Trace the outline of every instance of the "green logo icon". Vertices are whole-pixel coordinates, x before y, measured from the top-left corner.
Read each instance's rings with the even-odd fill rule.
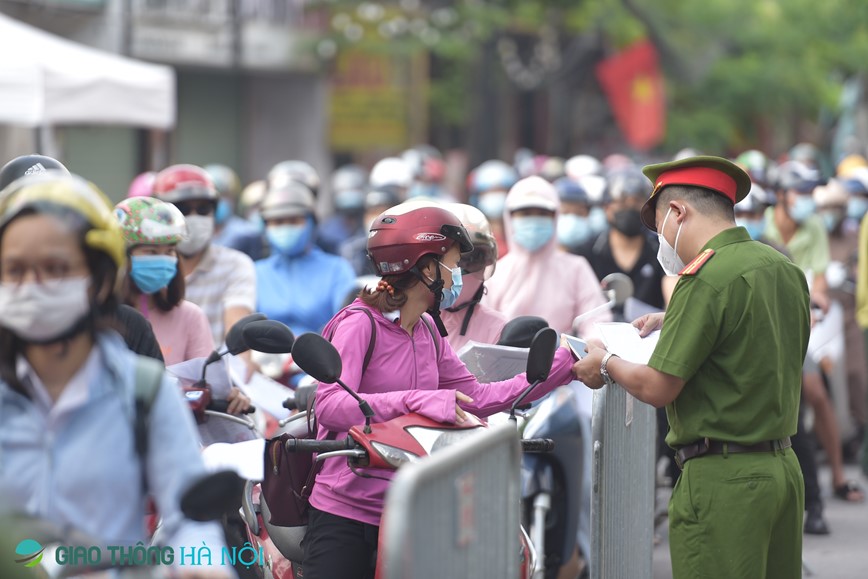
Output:
[[[22,563],[27,567],[34,567],[40,564],[43,555],[44,547],[36,541],[31,539],[25,539],[18,544],[15,550],[17,556],[16,563]]]

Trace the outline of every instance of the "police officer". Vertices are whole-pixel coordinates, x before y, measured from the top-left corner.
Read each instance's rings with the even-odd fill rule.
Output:
[[[745,229],[734,224],[733,205],[747,196],[751,181],[741,169],[723,158],[700,156],[645,167],[643,171],[655,187],[642,209],[642,222],[658,234],[661,248],[658,257],[666,272],[680,275],[665,314],[650,314],[633,322],[643,336],[660,327],[660,339],[647,365],[628,362],[596,346],[573,369],[578,378],[593,389],[617,382],[635,397],[657,407],[666,406],[670,430],[666,442],[675,449],[683,471],[673,491],[669,509],[671,559],[674,578],[710,577],[801,578],[802,519],[804,496],[802,477],[788,438],[796,432],[802,366],[810,330],[809,297],[804,274],[776,250],[752,240]]]

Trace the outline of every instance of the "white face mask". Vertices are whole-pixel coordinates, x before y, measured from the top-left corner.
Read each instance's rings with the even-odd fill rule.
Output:
[[[46,342],[66,332],[91,310],[88,292],[91,282],[89,277],[45,281],[41,283],[0,284],[0,324],[23,340],[31,342]]]
[[[683,221],[682,221],[677,230],[674,247],[669,244],[662,233],[658,233],[659,247],[657,257],[658,261],[666,274],[672,276],[677,275],[686,265],[677,253],[677,247]],[[671,206],[667,213],[660,231],[664,230],[666,222],[671,212]]]
[[[192,256],[203,250],[210,241],[213,236],[214,230],[214,216],[191,215],[186,217],[186,222],[188,230],[188,237],[177,244],[177,249],[183,256]]]

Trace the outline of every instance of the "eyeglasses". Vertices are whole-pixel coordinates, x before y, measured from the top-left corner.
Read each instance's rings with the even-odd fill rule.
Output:
[[[7,285],[20,285],[25,282],[29,271],[32,271],[36,283],[44,283],[74,277],[83,273],[87,273],[87,264],[83,261],[76,263],[70,263],[63,260],[50,260],[39,264],[25,264],[16,261],[4,262],[0,268],[0,282]]]
[[[188,216],[194,213],[201,216],[206,216],[212,214],[214,210],[213,203],[198,203],[180,202],[175,204],[177,208],[184,216]]]

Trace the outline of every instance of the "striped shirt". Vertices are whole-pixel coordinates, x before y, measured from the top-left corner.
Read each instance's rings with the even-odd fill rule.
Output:
[[[245,307],[254,312],[256,304],[256,278],[253,262],[246,254],[233,249],[211,244],[195,269],[185,277],[186,289],[185,298],[199,306],[207,316],[215,345],[224,343],[224,313],[226,309],[234,307]]]

